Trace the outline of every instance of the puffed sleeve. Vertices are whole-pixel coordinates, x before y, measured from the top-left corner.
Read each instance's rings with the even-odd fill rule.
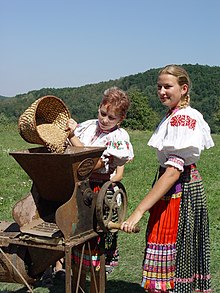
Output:
[[[167,162],[165,162],[165,165],[172,165],[176,167],[181,166],[180,170],[183,171],[183,165],[189,161],[197,162],[200,156],[201,151],[204,147],[202,141],[202,135],[201,131],[198,126],[197,123],[199,122],[187,115],[174,115],[168,124],[168,129],[166,137],[164,138],[163,149],[165,154],[167,158]]]
[[[79,139],[83,144],[88,146],[91,145],[91,141],[95,134],[97,125],[97,121],[93,119],[94,120],[88,120],[84,122],[78,124],[74,132],[75,136],[79,138]]]
[[[167,159],[165,159],[164,165],[170,165],[175,167],[182,171],[184,165],[189,165],[198,161],[202,150],[205,148],[211,148],[214,144],[210,132],[210,128],[203,118],[201,113],[194,109],[190,108],[190,111],[179,111],[164,123],[161,128],[161,132],[160,129],[153,140],[149,144],[158,149],[159,157],[163,157]],[[157,140],[157,146],[155,143]],[[159,140],[158,133],[160,137]]]
[[[130,138],[128,134],[124,129],[120,128],[116,131],[112,132],[107,143],[106,144],[107,149],[104,151],[103,156],[106,157],[113,156],[114,158],[114,164],[118,166],[124,165],[126,162],[131,161],[134,157],[133,149],[132,145],[130,141]]]
[[[76,128],[74,132],[74,133],[78,138],[90,125],[94,124],[94,126],[96,126],[95,121],[96,120],[88,120],[81,123],[78,123]]]

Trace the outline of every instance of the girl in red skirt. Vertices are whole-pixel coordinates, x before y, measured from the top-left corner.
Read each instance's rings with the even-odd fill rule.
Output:
[[[203,118],[202,114],[195,109],[191,108],[189,102],[190,79],[183,67],[175,65],[168,65],[160,71],[157,84],[158,94],[161,103],[170,109],[150,139],[148,145],[156,149],[160,167],[152,188],[127,220],[123,223],[121,228],[126,232],[130,232],[142,217],[147,210],[150,214],[146,235],[146,246],[143,264],[143,271],[142,286],[146,292],[172,292],[179,293],[202,292],[211,292],[210,285],[210,245],[207,207],[205,194],[201,177],[195,164],[199,159],[201,151],[214,146],[210,133],[210,128]]]

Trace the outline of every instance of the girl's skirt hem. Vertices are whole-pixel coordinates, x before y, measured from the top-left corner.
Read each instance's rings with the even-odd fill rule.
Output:
[[[183,173],[181,177],[165,196],[164,196],[151,208],[146,237],[147,241],[143,266],[142,286],[146,292],[157,292],[164,293],[168,292],[179,293],[185,293],[200,292],[207,293],[212,292],[211,288],[210,265],[210,251],[209,228],[207,207],[205,194],[201,178],[195,166],[191,166],[187,171],[189,173]]]

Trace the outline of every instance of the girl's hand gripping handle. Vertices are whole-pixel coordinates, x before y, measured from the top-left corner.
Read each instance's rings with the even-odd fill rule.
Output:
[[[115,223],[111,221],[110,221],[107,226],[107,227],[109,230],[114,229],[122,230],[123,232],[123,229],[121,229],[121,224],[119,223]],[[137,233],[140,232],[140,228],[137,226],[135,226],[132,231],[133,233]]]

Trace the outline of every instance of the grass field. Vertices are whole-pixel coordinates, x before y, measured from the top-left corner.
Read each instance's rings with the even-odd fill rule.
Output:
[[[14,204],[28,193],[31,187],[32,183],[25,172],[9,154],[9,151],[26,149],[34,146],[27,143],[19,136],[16,125],[0,126],[0,127],[1,138],[0,145],[0,220],[12,220],[11,211]],[[215,147],[209,150],[204,151],[198,164],[199,169],[203,179],[206,192],[209,210],[211,243],[211,261],[212,283],[214,292],[220,292],[220,193],[220,136],[212,135],[215,142]],[[122,293],[129,292],[133,293],[144,292],[140,287],[142,259],[145,245],[145,231],[148,215],[146,215],[140,222],[141,232],[133,235],[120,232],[119,238],[120,260],[119,266],[114,271],[108,278],[107,287],[106,292],[113,293],[119,292]],[[125,175],[122,181],[127,191],[129,200],[128,209],[128,215],[133,209],[151,187],[157,166],[155,151],[146,146],[151,133],[147,132],[131,131],[130,135],[134,147],[135,157],[134,161],[126,165]],[[15,292],[20,293],[27,292],[25,286],[16,284],[0,283],[0,292]],[[58,282],[52,289],[43,288],[37,282],[33,292],[65,292],[63,284]]]

